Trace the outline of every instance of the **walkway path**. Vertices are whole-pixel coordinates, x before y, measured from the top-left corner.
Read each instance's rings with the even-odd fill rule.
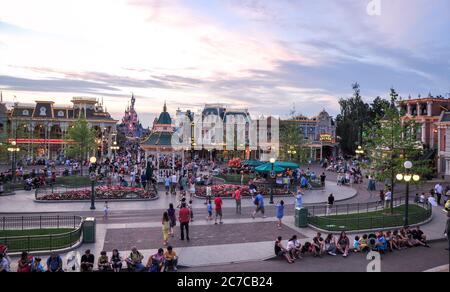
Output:
[[[73,212],[88,211],[90,207],[90,202],[71,202],[67,203],[59,202],[53,202],[49,203],[43,202],[34,202],[34,192],[21,191],[17,191],[16,195],[10,196],[0,197],[0,214],[5,213],[60,212]],[[352,188],[344,186],[338,186],[329,181],[325,190],[306,191],[303,200],[305,204],[311,204],[326,203],[329,193],[334,193],[336,201],[346,200],[357,196],[357,191]],[[165,192],[159,191],[160,198],[153,201],[123,202],[109,202],[109,206],[111,210],[162,210],[167,208],[170,203],[178,204],[178,197],[165,195]],[[204,209],[204,200],[200,199],[194,199],[194,208],[199,209]],[[286,204],[294,204],[294,196],[290,197],[276,197],[275,200],[284,200]],[[248,207],[253,206],[252,198],[243,198],[242,207]],[[231,207],[235,205],[233,199],[224,199],[224,207]],[[103,201],[98,201],[97,206],[101,209],[103,206]],[[267,197],[267,204],[269,200]]]

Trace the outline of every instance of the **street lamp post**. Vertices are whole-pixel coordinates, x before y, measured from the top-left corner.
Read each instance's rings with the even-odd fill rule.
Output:
[[[364,149],[363,151],[362,146],[358,146],[356,150],[355,151],[356,154],[358,158],[362,156],[363,154],[364,156]]]
[[[15,183],[16,177],[15,173],[16,159],[16,153],[20,151],[20,148],[15,145],[17,145],[16,141],[12,141],[11,143],[11,147],[7,148],[8,152],[11,152],[12,157],[11,166],[12,182]]]
[[[114,141],[113,144],[113,146],[111,146],[111,150],[115,151],[114,152],[113,157],[114,162],[116,159],[116,154],[117,150],[121,149],[120,148],[117,144],[117,141]]]
[[[95,185],[96,177],[95,168],[92,167],[96,164],[97,160],[95,156],[94,156],[90,158],[91,168],[90,176],[91,182],[91,205],[90,209],[93,210],[95,210]]]
[[[404,164],[405,172],[404,174],[400,173],[396,175],[396,179],[399,181],[405,181],[406,183],[406,194],[405,203],[404,226],[408,226],[409,224],[409,186],[412,179],[414,182],[418,182],[420,180],[420,176],[416,174],[411,174],[411,170],[413,166],[412,162],[407,160]]]
[[[275,157],[270,159],[271,167],[271,176],[275,177],[274,176],[274,165],[276,161]],[[273,183],[270,189],[270,200],[269,204],[274,204],[273,195]]]
[[[292,156],[294,156],[298,153],[297,152],[294,147],[295,146],[290,146],[287,152],[289,155],[290,160],[292,160]]]

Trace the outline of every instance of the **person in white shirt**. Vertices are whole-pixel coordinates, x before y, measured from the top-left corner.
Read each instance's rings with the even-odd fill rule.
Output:
[[[431,205],[434,207],[438,206],[437,202],[436,201],[436,200],[432,194],[428,199],[428,201],[430,204]]]
[[[392,197],[392,192],[389,190],[388,190],[385,195],[385,208],[389,208],[391,203]]]
[[[171,193],[176,195],[176,189],[178,181],[177,176],[176,174],[173,174],[171,180]]]
[[[300,253],[301,249],[301,245],[297,238],[297,235],[293,235],[291,239],[290,238],[288,242],[286,248],[290,255],[292,259],[301,259]]]
[[[443,188],[441,184],[439,183],[435,185],[435,191],[437,198],[437,204],[440,205],[442,195],[443,191]]]
[[[419,201],[421,203],[425,203],[426,198],[424,193],[423,192],[420,196]]]

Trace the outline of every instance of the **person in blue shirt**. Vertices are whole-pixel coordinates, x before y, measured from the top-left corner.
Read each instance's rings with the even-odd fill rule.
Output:
[[[261,212],[263,216],[262,218],[266,218],[265,214],[264,203],[264,199],[262,195],[262,194],[259,193],[255,198],[254,201],[255,206],[256,204],[256,208],[253,214],[252,213],[252,217],[254,220],[256,215],[259,211]]]
[[[165,179],[165,185],[166,195],[168,195],[170,190],[171,180],[171,179],[168,174]]]
[[[277,227],[278,225],[278,229],[281,229],[282,227],[282,220],[284,216],[284,202],[282,199],[276,206],[277,211],[277,215],[276,216],[278,220]]]
[[[207,209],[208,215],[207,220],[212,220],[212,210],[213,212],[212,203],[210,199],[207,204]]]
[[[48,259],[46,263],[47,265],[47,271],[50,272],[63,272],[62,265],[62,261],[61,257],[57,254],[56,253],[52,253],[50,257]]]
[[[301,179],[301,187],[303,188],[307,188],[308,184],[308,181],[306,177],[304,176],[302,176]]]

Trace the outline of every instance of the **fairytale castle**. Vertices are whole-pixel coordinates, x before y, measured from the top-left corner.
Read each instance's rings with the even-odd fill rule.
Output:
[[[140,122],[137,113],[135,109],[135,104],[136,100],[133,93],[131,99],[131,105],[129,104],[124,114],[121,124],[118,125],[118,130],[125,135],[128,139],[139,139],[143,137],[148,134],[149,130],[144,128]]]

